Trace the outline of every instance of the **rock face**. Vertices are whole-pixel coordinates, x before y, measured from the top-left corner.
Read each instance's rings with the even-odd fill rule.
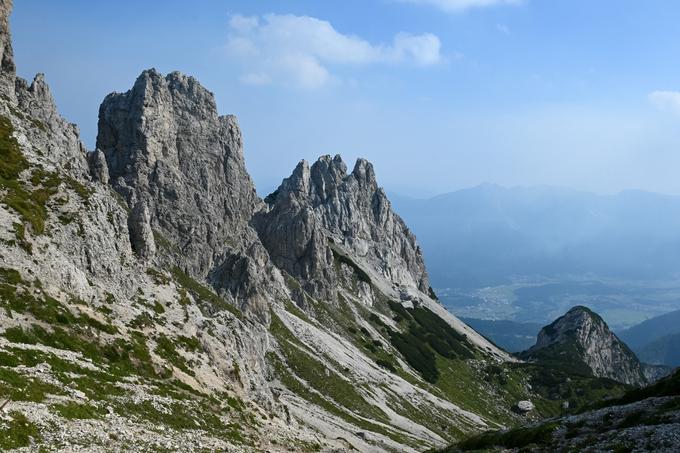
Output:
[[[106,157],[113,187],[133,206],[142,201],[148,207],[151,227],[166,241],[175,245],[174,250],[166,250],[172,262],[194,277],[208,280],[240,306],[249,306],[265,317],[267,309],[260,290],[265,286],[268,258],[249,222],[260,202],[251,179],[245,168],[241,132],[234,116],[218,116],[213,94],[201,86],[194,78],[175,73],[163,76],[153,69],[143,72],[131,90],[124,94],[114,93],[105,99],[100,108],[97,146]]]
[[[560,364],[564,368],[571,368],[575,371],[584,371],[598,377],[608,378],[632,385],[640,385],[647,382],[642,365],[634,354],[609,328],[600,316],[585,307],[577,306],[540,331],[536,345],[520,355],[525,359]]]
[[[16,76],[16,69],[15,65],[9,25],[9,18],[12,8],[12,0],[0,0],[0,93],[10,98],[14,98],[14,88]]]
[[[133,209],[128,218],[128,226],[130,233],[130,238],[132,247],[139,257],[146,260],[152,259],[156,252],[156,247],[155,242],[150,224],[150,217],[148,208],[143,201],[139,201]]]
[[[87,154],[88,163],[90,170],[91,177],[96,181],[101,183],[105,185],[109,185],[110,178],[108,170],[108,167],[104,153],[99,150],[96,150]]]
[[[277,190],[265,199],[269,209],[257,216],[255,223],[263,243],[276,264],[291,275],[302,280],[306,290],[315,295],[333,298],[334,280],[333,253],[347,253],[361,260],[394,285],[413,288],[427,293],[429,289],[429,281],[421,251],[414,237],[400,217],[394,213],[384,192],[377,184],[373,167],[367,160],[359,159],[351,173],[347,174],[347,168],[340,156],[323,156],[310,167],[306,161],[300,162],[289,178],[285,179]]]

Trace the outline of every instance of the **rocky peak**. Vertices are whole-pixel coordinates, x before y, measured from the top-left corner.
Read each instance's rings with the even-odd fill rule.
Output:
[[[525,358],[538,361],[562,363],[563,366],[579,369],[595,376],[613,379],[627,384],[638,385],[645,382],[643,366],[632,351],[620,340],[616,336],[601,317],[586,307],[578,306],[571,309],[564,315],[540,331],[536,345],[521,355]]]
[[[364,159],[358,159],[352,172],[347,174],[347,167],[339,155],[332,157],[327,155],[322,157],[310,167],[305,160],[299,163],[290,177],[284,180],[279,188],[265,200],[269,208],[254,221],[262,240],[276,264],[292,275],[305,281],[305,289],[315,294],[333,298],[333,253],[330,244],[357,258],[372,271],[391,282],[396,287],[408,287],[424,292],[429,289],[429,281],[421,252],[414,237],[401,218],[394,213],[384,192],[378,185],[372,164]]]
[[[606,331],[609,329],[603,319],[586,307],[581,306],[577,306],[572,308],[564,315],[548,326],[544,327],[539,333],[535,347],[540,348],[546,347],[552,344],[574,339],[575,338],[581,342],[585,341],[594,331],[599,330]]]
[[[9,17],[11,13],[13,5],[13,0],[0,0],[0,93],[12,99],[14,98],[14,86],[16,78],[16,69],[14,59],[13,50],[9,25]]]
[[[352,174],[359,184],[372,190],[378,189],[378,187],[375,172],[372,164],[365,159],[362,158],[358,159],[352,172]]]
[[[193,78],[176,72],[164,76],[153,69],[141,73],[130,92],[107,95],[100,108],[97,147],[105,156],[112,185],[138,213],[148,213],[148,223],[165,244],[173,244],[162,251],[161,258],[180,266],[189,274],[200,279],[208,279],[216,288],[227,291],[241,306],[254,298],[266,285],[260,284],[266,273],[262,270],[268,261],[266,253],[248,223],[260,202],[244,163],[241,131],[234,116],[218,116],[214,95]],[[144,233],[136,238],[140,254],[146,254],[155,247],[138,239],[152,240],[153,236]],[[264,311],[264,301],[259,301],[260,308]],[[132,219],[131,224],[139,224],[138,219]]]
[[[59,113],[43,74],[37,74],[31,84],[17,77],[9,21],[13,6],[12,0],[0,0],[0,98],[12,106],[10,113],[18,113],[19,119],[27,121],[26,135],[35,148],[49,156],[49,164],[61,170],[70,169],[73,176],[83,180],[87,178],[86,151],[80,140],[78,127],[63,119]],[[52,132],[51,136],[44,135],[47,131]]]

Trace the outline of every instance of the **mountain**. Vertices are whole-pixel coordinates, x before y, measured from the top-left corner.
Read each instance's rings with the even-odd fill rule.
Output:
[[[505,320],[484,320],[469,318],[461,318],[461,320],[505,350],[511,352],[520,352],[529,348],[535,344],[538,333],[541,329],[541,325],[537,323],[523,323]]]
[[[519,356],[524,359],[568,369],[581,373],[614,380],[631,385],[639,385],[647,382],[644,368],[635,355],[609,328],[600,316],[585,307],[577,306],[539,332],[536,344]]]
[[[310,167],[306,161],[300,162],[290,177],[284,180],[279,188],[265,199],[268,208],[256,217],[255,222],[263,242],[278,266],[303,282],[303,288],[314,296],[334,297],[323,288],[335,291],[334,256],[353,256],[360,259],[362,269],[370,273],[372,269],[378,270],[377,280],[386,279],[407,293],[413,290],[425,293],[430,291],[429,280],[420,248],[402,219],[394,213],[384,192],[377,183],[373,166],[364,159],[359,159],[350,175],[340,156],[323,156]]]
[[[664,336],[653,341],[640,348],[636,353],[640,359],[647,363],[672,367],[676,367],[680,366],[680,334],[673,334]]]
[[[611,382],[521,363],[445,310],[435,299],[421,249],[377,182],[372,164],[360,158],[350,173],[340,157],[323,156],[311,165],[302,161],[274,194],[260,200],[246,169],[242,135],[236,117],[219,115],[214,96],[195,79],[176,72],[164,76],[153,69],[142,72],[128,92],[108,95],[100,105],[97,150],[89,151],[81,142],[77,127],[61,117],[42,74],[29,83],[16,76],[8,23],[12,1],[0,0],[0,393],[5,414],[0,419],[0,450],[81,449],[128,451],[416,451],[448,444],[470,434],[565,413],[565,399],[575,408],[598,396],[618,396],[623,388]]]
[[[506,188],[489,184],[421,200],[394,197],[395,210],[405,219],[418,238],[428,263],[433,286],[437,288],[474,288],[506,284],[522,277],[562,278],[566,275],[593,275],[605,278],[645,281],[673,277],[680,271],[677,257],[680,252],[680,198],[638,191],[627,191],[614,195],[601,195],[554,187],[524,187]]]
[[[649,451],[670,452],[677,451],[677,434],[680,430],[680,370],[672,375],[646,388],[633,390],[621,397],[592,404],[589,410],[578,414],[549,420],[515,429],[483,433],[436,452],[447,453],[470,451],[500,451],[507,452],[530,451]]]
[[[680,356],[678,352],[680,344],[680,311],[675,311],[649,319],[628,329],[621,331],[619,335],[635,352],[641,359],[648,363],[652,364],[669,366],[673,367],[680,366]]]
[[[642,350],[647,345],[663,337],[680,333],[680,310],[678,310],[649,319],[628,329],[622,330],[619,334],[620,338],[630,345],[631,348],[636,351]]]

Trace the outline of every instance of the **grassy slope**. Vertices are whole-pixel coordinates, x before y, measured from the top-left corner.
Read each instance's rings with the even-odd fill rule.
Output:
[[[423,307],[405,308],[399,303],[390,300],[373,288],[377,299],[371,308],[353,301],[359,284],[366,281],[345,255],[341,261],[336,255],[337,267],[346,266],[353,271],[352,279],[344,283],[337,305],[333,306],[307,297],[307,304],[314,316],[308,316],[292,302],[286,303],[286,309],[297,317],[313,323],[317,322],[350,341],[366,355],[388,371],[397,374],[411,383],[455,404],[465,410],[481,415],[493,426],[516,426],[526,420],[512,410],[519,400],[531,399],[537,407],[534,419],[566,413],[562,403],[568,401],[572,410],[600,397],[621,395],[623,387],[610,381],[577,376],[540,366],[525,364],[501,364],[490,362],[461,335],[451,329],[446,323]],[[351,423],[357,424],[356,413],[381,422],[385,419],[365,411],[366,402],[362,397],[347,399],[353,392],[331,394],[330,390],[321,386],[314,377],[320,373],[343,373],[339,368],[329,369],[318,363],[304,367],[296,366],[296,362],[309,364],[315,354],[293,338],[291,333],[275,327],[272,331],[283,346],[283,357],[271,357],[283,383],[295,393]],[[388,404],[399,414],[427,427],[445,439],[453,441],[468,436],[470,427],[462,427],[425,407],[415,407],[395,393]],[[385,433],[384,429],[361,420],[357,423],[360,428]],[[393,319],[398,327],[391,327],[384,322],[384,316]],[[404,440],[402,435],[386,434],[396,440]],[[305,372],[302,368],[319,369],[314,373]]]

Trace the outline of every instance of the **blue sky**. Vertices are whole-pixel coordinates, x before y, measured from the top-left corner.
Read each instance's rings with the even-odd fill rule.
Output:
[[[257,1],[179,0],[97,2],[81,0],[17,0],[12,20],[16,57],[20,75],[31,79],[36,72],[45,72],[63,115],[80,126],[86,145],[94,147],[98,106],[107,92],[128,90],[141,70],[152,66],[163,72],[178,70],[195,76],[216,95],[220,113],[236,113],[244,132],[247,164],[261,194],[273,189],[300,159],[314,160],[321,154],[343,154],[350,168],[358,155],[373,161],[380,181],[388,190],[412,196],[424,196],[489,182],[505,185],[559,185],[600,192],[640,189],[680,195],[680,3],[669,0],[427,0]]]

